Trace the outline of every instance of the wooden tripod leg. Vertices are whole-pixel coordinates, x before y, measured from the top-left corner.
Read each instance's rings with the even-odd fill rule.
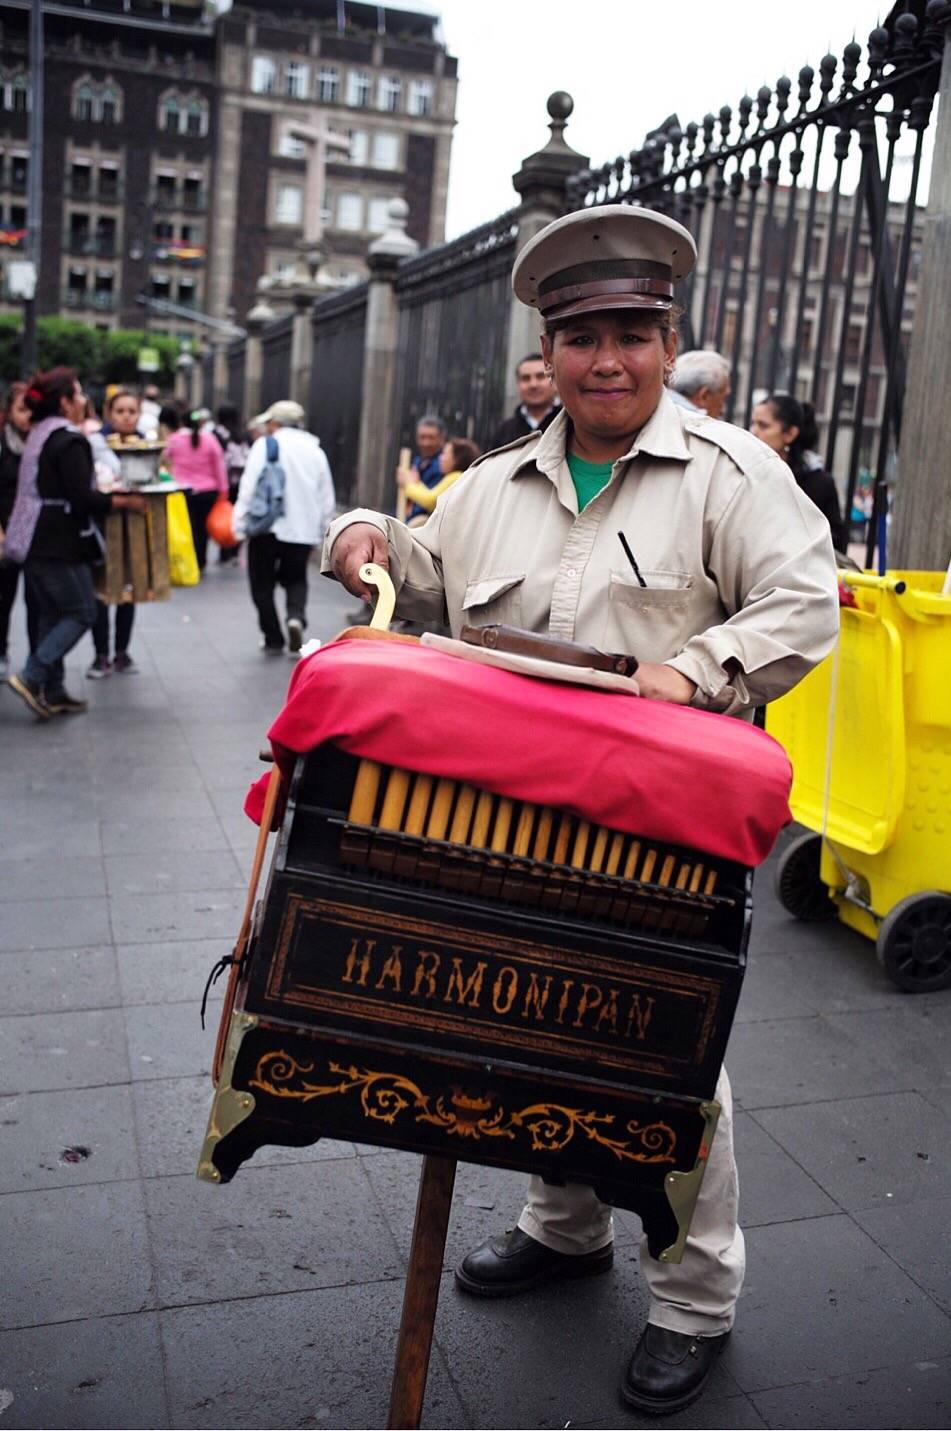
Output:
[[[419,1186],[411,1250],[406,1280],[387,1425],[390,1431],[413,1431],[420,1426],[456,1168],[455,1159],[424,1155]]]

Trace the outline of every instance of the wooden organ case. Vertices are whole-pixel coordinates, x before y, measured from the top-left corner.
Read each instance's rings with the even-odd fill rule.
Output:
[[[639,1213],[653,1257],[680,1260],[719,1112],[714,1093],[741,986],[749,928],[751,872],[743,865],[593,825],[568,813],[507,799],[455,781],[374,764],[326,744],[297,759],[263,899],[258,903],[222,1031],[223,1054],[198,1176],[222,1184],[263,1144],[307,1145],[324,1136],[420,1152],[431,1166],[459,1159],[591,1184],[601,1199]],[[416,1425],[422,1389],[414,1410],[391,1409],[391,1425]]]

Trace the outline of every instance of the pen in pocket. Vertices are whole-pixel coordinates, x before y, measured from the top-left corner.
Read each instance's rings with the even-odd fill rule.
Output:
[[[636,560],[627,540],[623,532],[619,531],[618,536],[639,584],[642,588],[646,588],[647,584],[642,576]]]

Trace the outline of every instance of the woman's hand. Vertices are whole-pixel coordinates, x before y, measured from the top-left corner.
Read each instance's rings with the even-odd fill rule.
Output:
[[[696,684],[674,668],[665,664],[651,663],[639,663],[636,673],[636,678],[640,694],[644,698],[678,704],[688,705],[696,691]]]
[[[114,510],[126,510],[144,514],[147,506],[145,497],[137,494],[112,494],[112,505]]]
[[[378,595],[377,590],[366,585],[359,576],[360,568],[367,563],[375,563],[387,571],[388,567],[388,545],[386,535],[374,524],[359,522],[348,526],[336,539],[330,552],[333,575],[349,592],[362,598],[368,603],[372,603]]]
[[[417,473],[412,469],[398,468],[395,474],[397,484],[401,489],[417,480]]]

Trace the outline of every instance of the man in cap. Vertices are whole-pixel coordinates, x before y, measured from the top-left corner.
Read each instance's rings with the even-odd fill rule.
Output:
[[[249,505],[268,462],[274,460],[284,472],[283,510],[267,531],[248,537],[247,552],[249,584],[262,635],[262,648],[271,655],[284,651],[284,636],[275,606],[274,594],[277,583],[285,588],[287,644],[292,656],[301,650],[306,623],[307,567],[312,547],[322,540],[335,508],[335,496],[329,464],[318,439],[304,428],[305,411],[297,402],[287,399],[278,401],[254,421],[266,430],[252,445],[238,488],[233,523],[236,537],[246,536]],[[276,446],[276,456],[268,454],[269,442]]]
[[[480,459],[443,499],[427,524],[413,532],[389,517],[354,511],[331,525],[323,562],[352,592],[369,597],[358,570],[367,560],[387,565],[398,592],[398,614],[419,621],[448,621],[456,636],[463,624],[506,623],[638,656],[640,695],[740,716],[787,691],[831,649],[838,624],[835,569],[827,524],[803,495],[776,454],[742,430],[674,406],[665,390],[677,354],[672,289],[692,268],[697,251],[687,230],[658,213],[616,204],[573,213],[549,225],[521,251],[512,277],[517,296],[539,310],[543,323],[541,346],[564,408],[548,429]],[[738,1224],[730,1087],[724,1072],[716,1094],[722,1108],[683,1260],[677,1265],[653,1260],[642,1242],[641,1267],[651,1293],[649,1318],[622,1379],[621,1396],[644,1413],[661,1414],[681,1409],[701,1393],[731,1329],[744,1271],[744,1242]],[[488,1297],[518,1294],[548,1280],[605,1273],[612,1261],[612,1212],[584,1185],[553,1186],[534,1176],[516,1230],[482,1244],[464,1259],[455,1276],[463,1291]]]

